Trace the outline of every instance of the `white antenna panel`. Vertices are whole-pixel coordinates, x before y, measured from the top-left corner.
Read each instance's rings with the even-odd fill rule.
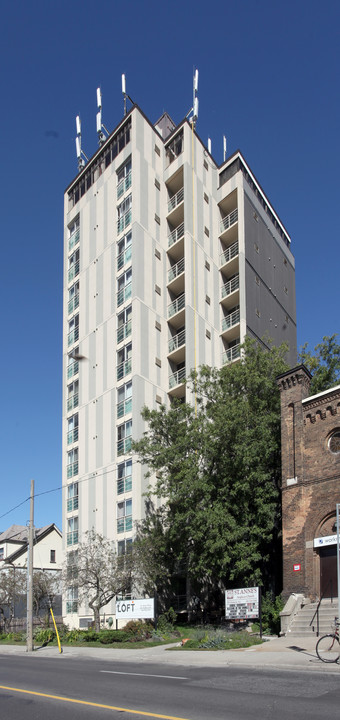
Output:
[[[100,109],[96,116],[96,125],[97,133],[101,131],[102,126],[101,119],[101,112]]]
[[[196,69],[194,77],[194,89],[196,93],[198,89],[198,80],[199,74],[198,69]]]
[[[208,151],[210,155],[211,153],[212,146],[211,143],[211,138],[208,138]]]
[[[81,157],[81,153],[80,140],[78,136],[76,139],[76,150],[77,158],[79,159]]]
[[[196,96],[194,100],[193,116],[197,119],[198,115],[198,110],[199,104],[198,99]]]
[[[122,74],[122,93],[125,94],[126,94],[126,83],[125,74]]]
[[[227,142],[225,134],[223,137],[223,149],[226,154],[227,148]]]
[[[76,116],[76,129],[77,135],[80,135],[81,133],[81,126],[80,115]]]
[[[97,104],[98,108],[101,108],[102,104],[101,99],[101,92],[100,88],[97,88]]]

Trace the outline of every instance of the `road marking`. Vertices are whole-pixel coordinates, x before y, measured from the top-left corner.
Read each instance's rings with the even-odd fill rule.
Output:
[[[136,715],[147,717],[157,718],[161,720],[189,720],[188,718],[184,718],[143,711],[102,704],[81,700],[33,691],[12,687],[4,686],[0,685],[0,689],[26,694],[62,701],[77,704],[122,712],[124,712]]]
[[[178,676],[166,676],[153,674],[139,673],[124,672],[120,671],[114,671],[102,670],[98,672],[112,674],[127,675],[138,676],[149,677],[158,678],[173,679],[186,680],[189,678]]]

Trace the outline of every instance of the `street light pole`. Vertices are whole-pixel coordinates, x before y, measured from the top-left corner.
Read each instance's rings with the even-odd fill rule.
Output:
[[[32,478],[31,483],[30,506],[30,519],[28,541],[28,560],[27,605],[27,652],[30,652],[34,650],[33,643],[33,554],[34,532],[34,481]]]

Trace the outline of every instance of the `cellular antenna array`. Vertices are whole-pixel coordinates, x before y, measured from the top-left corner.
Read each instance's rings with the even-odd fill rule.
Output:
[[[81,146],[81,122],[80,117],[78,114],[76,117],[76,134],[77,132],[76,141],[76,151],[78,162],[78,171],[80,172],[85,165],[85,161],[88,161],[88,159],[84,152],[82,151]]]
[[[98,111],[96,117],[96,127],[98,136],[99,146],[102,146],[106,139],[109,133],[108,131],[102,122],[102,106],[101,89],[97,87],[97,103]],[[104,130],[106,134],[102,131]]]
[[[134,104],[134,102],[131,97],[127,94],[126,89],[126,79],[125,74],[122,74],[121,78],[122,80],[122,92],[124,100],[124,116],[126,115],[127,111],[127,102],[126,104],[127,98],[131,103],[133,106]]]
[[[194,73],[193,82],[193,106],[188,112],[186,116],[193,125],[194,129],[195,128],[198,116],[198,105],[199,105],[197,93],[198,93],[198,77],[199,73],[197,68]]]

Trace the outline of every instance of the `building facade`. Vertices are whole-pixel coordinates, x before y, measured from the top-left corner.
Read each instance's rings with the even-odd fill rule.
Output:
[[[131,440],[139,438],[145,429],[139,412],[144,405],[154,408],[174,397],[190,400],[184,381],[191,369],[206,364],[217,367],[240,358],[240,346],[246,335],[261,340],[267,334],[277,344],[288,341],[292,365],[296,359],[296,338],[294,261],[288,234],[240,152],[218,166],[186,119],[176,127],[166,112],[154,126],[135,104],[127,115],[66,189],[64,218],[63,521],[65,551],[72,554],[84,532],[92,528],[113,540],[120,554],[133,539],[134,523],[144,516],[145,471],[131,453]],[[71,589],[64,608],[69,624],[87,616],[86,608],[78,608],[75,592]]]
[[[282,521],[283,543],[283,594],[285,599],[295,592],[311,599],[337,596],[337,579],[336,556],[337,548],[336,505],[340,500],[340,385],[331,389],[309,397],[310,375],[305,366],[300,366],[280,376],[278,380],[281,396],[282,474]]]

